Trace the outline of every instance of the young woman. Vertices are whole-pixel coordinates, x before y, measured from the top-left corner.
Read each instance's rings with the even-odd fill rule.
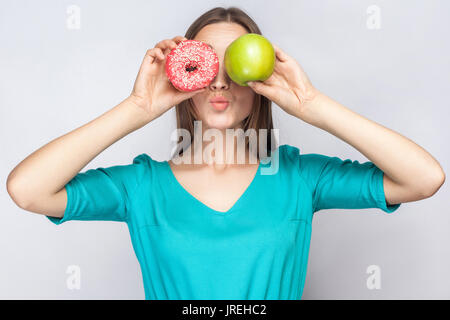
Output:
[[[55,225],[72,220],[109,220],[127,223],[135,252],[141,266],[146,299],[301,299],[305,279],[313,214],[321,209],[338,208],[354,209],[379,208],[388,214],[398,209],[401,203],[420,200],[432,196],[444,182],[445,175],[438,162],[417,144],[397,133],[357,114],[325,95],[314,87],[298,63],[276,45],[276,62],[274,74],[267,80],[247,86],[239,86],[228,78],[223,62],[225,50],[232,41],[247,33],[262,34],[254,21],[239,8],[215,8],[205,13],[194,22],[184,37],[163,40],[146,53],[130,96],[118,105],[92,121],[50,142],[31,154],[14,168],[7,180],[8,192],[17,205],[26,210],[46,215]],[[225,136],[226,129],[257,129],[259,141],[267,141],[268,163],[257,155],[257,162],[252,164],[246,151],[245,164],[222,163],[225,157],[237,160],[229,148],[211,162],[177,164],[173,161],[157,161],[144,153],[135,157],[132,164],[79,171],[95,157],[119,139],[151,122],[175,105],[177,114],[177,126],[191,133],[191,144],[179,153],[194,159],[200,148],[191,148],[194,137],[194,121],[201,121],[202,130],[217,129]],[[354,147],[372,161],[363,163],[317,154],[301,154],[298,148],[288,145],[274,146],[272,138],[271,100],[290,115],[331,133]],[[185,38],[208,42],[218,55],[221,67],[217,76],[205,89],[190,93],[177,91],[166,78],[164,67],[167,53]],[[226,98],[230,104],[224,109],[217,109],[209,100],[220,96]],[[273,164],[275,159],[278,164],[272,174],[261,174]],[[200,139],[200,145],[205,148],[208,144]]]

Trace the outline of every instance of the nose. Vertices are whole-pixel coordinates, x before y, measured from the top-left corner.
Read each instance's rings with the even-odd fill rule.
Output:
[[[222,63],[219,68],[219,72],[218,73],[209,86],[210,90],[214,91],[229,90],[231,80],[226,72],[223,67],[223,63]]]

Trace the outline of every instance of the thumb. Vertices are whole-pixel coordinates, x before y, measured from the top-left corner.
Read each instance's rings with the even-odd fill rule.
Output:
[[[260,81],[252,81],[246,83],[257,93],[263,95],[269,99],[272,100],[274,97],[276,93],[274,88]]]
[[[256,92],[260,93],[264,88],[265,84],[259,81],[250,81],[246,83]]]
[[[194,96],[199,93],[205,92],[206,90],[206,88],[202,88],[194,91],[187,92],[183,92],[183,94],[182,95],[184,100],[187,99],[188,99]]]
[[[206,88],[202,88],[200,89],[199,89],[195,91],[189,92],[189,95],[192,96],[197,95],[195,94],[201,93],[206,91]]]

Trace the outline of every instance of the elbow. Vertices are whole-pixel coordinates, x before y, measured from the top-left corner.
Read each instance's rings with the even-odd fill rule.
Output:
[[[441,187],[444,184],[445,180],[445,172],[441,169],[439,173],[435,176],[437,177],[429,180],[431,181],[428,188],[425,189],[423,193],[424,197],[428,198],[434,195]]]
[[[11,172],[8,176],[6,184],[6,188],[9,195],[15,204],[19,207],[27,211],[30,206],[30,202],[29,200],[24,193],[24,189],[23,184],[19,182],[17,178],[14,178],[14,172]]]

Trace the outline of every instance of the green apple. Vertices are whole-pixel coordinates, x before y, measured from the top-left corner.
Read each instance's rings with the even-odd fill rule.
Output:
[[[224,58],[224,62],[227,73],[231,79],[234,82],[241,86],[248,86],[246,82],[253,81],[264,81],[272,75],[275,64],[275,51],[271,43],[266,38],[261,35],[253,33],[248,33],[236,39],[227,47]]]

